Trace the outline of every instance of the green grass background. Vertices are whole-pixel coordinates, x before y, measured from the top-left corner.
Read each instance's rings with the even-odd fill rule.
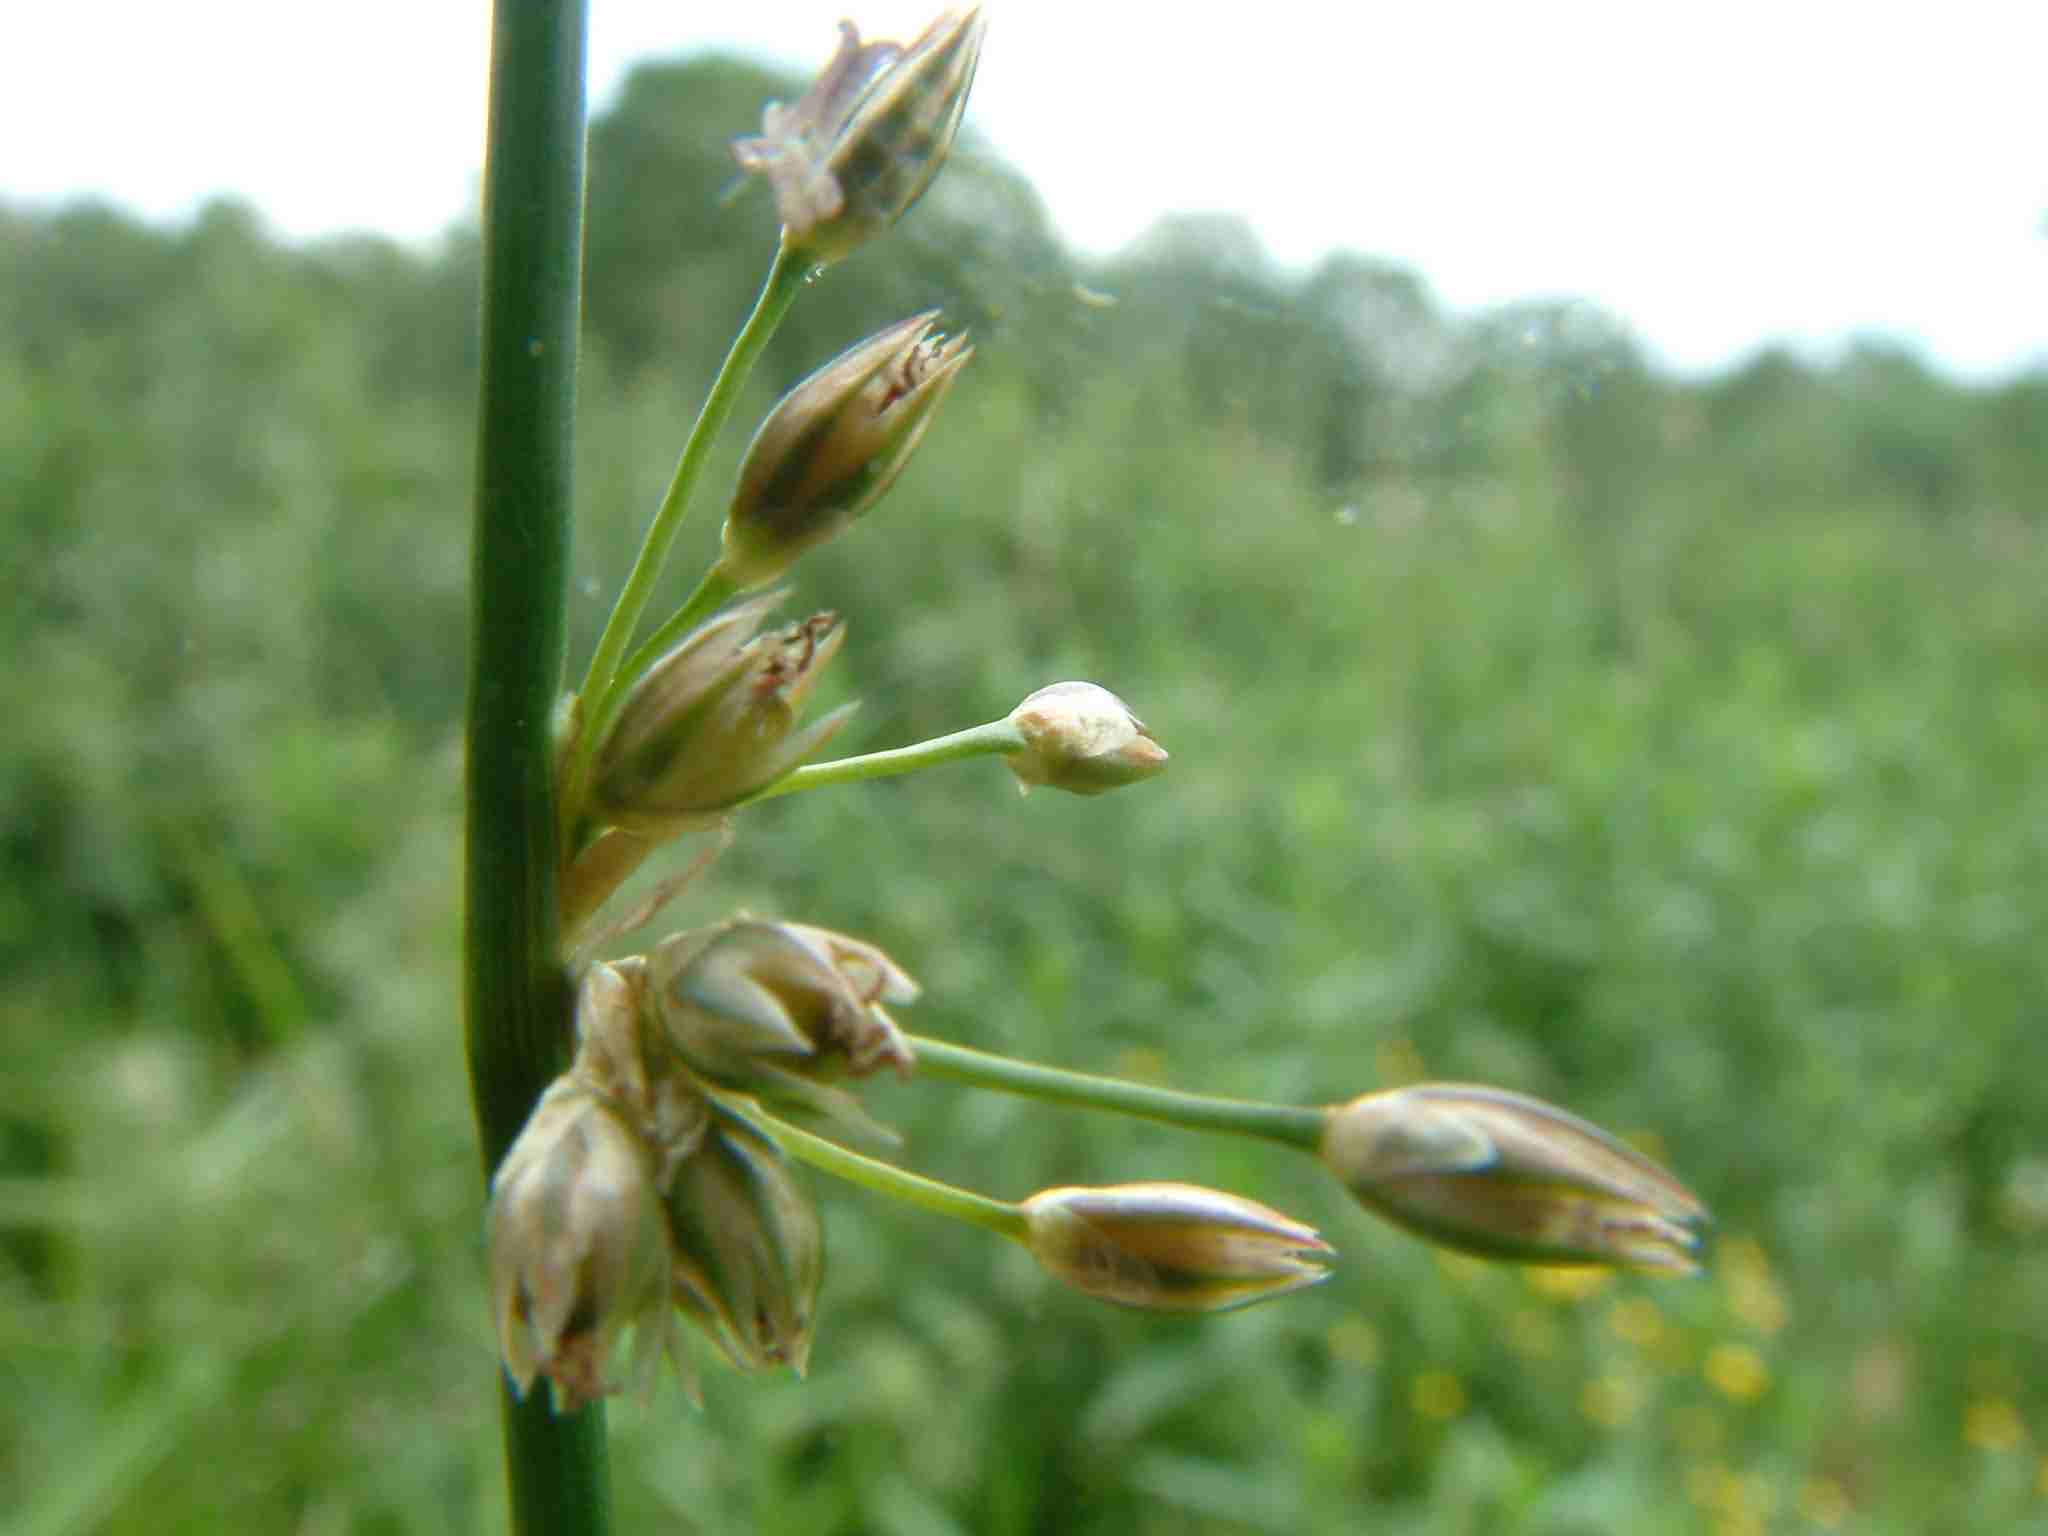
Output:
[[[807,294],[755,383],[750,412],[844,343],[931,302],[973,327],[982,351],[885,508],[800,569],[792,602],[841,610],[852,632],[818,704],[861,698],[848,749],[889,746],[996,716],[1044,681],[1086,676],[1126,696],[1174,754],[1166,779],[1095,801],[1016,793],[991,763],[762,806],[674,921],[750,908],[865,934],[926,984],[911,1026],[967,1043],[1228,1094],[1319,1101],[1421,1076],[1482,1079],[1556,1100],[1655,1147],[1718,1213],[1712,1271],[1695,1282],[1560,1277],[1449,1260],[1362,1215],[1298,1159],[920,1083],[871,1093],[919,1168],[1012,1198],[1055,1182],[1177,1177],[1243,1190],[1317,1223],[1343,1255],[1334,1280],[1308,1296],[1202,1323],[1120,1313],[1057,1291],[1019,1254],[852,1190],[825,1188],[831,1263],[811,1378],[743,1378],[706,1359],[703,1413],[673,1389],[612,1410],[621,1529],[928,1536],[1006,1533],[2048,1531],[2048,980],[2048,617],[2048,378],[1966,390],[1877,345],[1819,367],[1774,354],[1709,382],[1661,378],[1602,316],[1566,303],[1454,321],[1415,277],[1354,257],[1285,275],[1238,225],[1182,220],[1099,266],[1068,256],[1015,175],[970,149],[898,232]],[[413,254],[367,240],[280,247],[241,209],[219,205],[172,232],[96,209],[0,213],[0,860],[0,1531],[491,1531],[504,1519],[476,1163],[457,1012],[457,795],[474,355],[472,239]],[[789,84],[715,63],[643,72],[594,135],[574,658],[584,657],[706,381],[765,264],[771,217],[756,197],[723,202],[725,141]],[[721,468],[678,566],[712,549]]]

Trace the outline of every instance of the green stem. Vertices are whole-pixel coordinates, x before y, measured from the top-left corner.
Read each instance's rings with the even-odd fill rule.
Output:
[[[746,804],[807,790],[901,775],[946,763],[991,755],[1007,755],[1023,750],[1026,742],[1007,718],[901,748],[799,767],[751,797]]]
[[[729,350],[687,440],[665,496],[657,510],[596,647],[580,693],[583,703],[583,727],[572,782],[580,785],[603,728],[639,671],[662,652],[644,647],[625,666],[621,665],[655,588],[714,443],[727,422],[754,364],[800,291],[812,263],[780,244],[754,309]],[[728,583],[722,596],[707,598],[715,571],[660,634],[668,635],[686,614],[706,612],[732,593]]]
[[[1279,1105],[1193,1094],[1014,1060],[921,1036],[911,1036],[918,1071],[979,1087],[1079,1107],[1106,1110],[1203,1132],[1218,1132],[1267,1140],[1315,1153],[1321,1142],[1327,1111],[1321,1108]]]
[[[792,1155],[827,1173],[883,1195],[1022,1241],[1028,1224],[1021,1208],[927,1178],[854,1152],[777,1119],[762,1116],[771,1134]]]
[[[497,1166],[542,1089],[564,1062],[570,1024],[570,992],[560,958],[551,714],[562,676],[580,287],[586,13],[584,0],[497,0],[494,15],[482,244],[481,363],[473,555],[466,786],[465,1010],[467,1051],[485,1175]],[[516,1532],[601,1536],[609,1527],[605,1426],[600,1408],[557,1418],[541,1393],[519,1401],[500,1372],[512,1526]]]

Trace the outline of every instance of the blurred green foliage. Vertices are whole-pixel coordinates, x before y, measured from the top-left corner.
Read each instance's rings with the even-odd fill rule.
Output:
[[[673,1391],[613,1410],[623,1528],[808,1534],[1943,1531],[2048,1530],[2048,990],[2039,943],[2048,926],[2048,377],[1967,390],[1875,345],[1818,368],[1775,353],[1703,384],[1662,378],[1599,313],[1559,303],[1453,322],[1413,275],[1348,256],[1291,277],[1230,221],[1173,221],[1108,264],[1077,263],[1014,173],[969,150],[903,227],[806,294],[756,379],[754,408],[851,339],[928,304],[973,327],[981,353],[889,504],[801,570],[798,599],[844,611],[853,635],[825,690],[866,704],[846,743],[882,747],[996,716],[1041,682],[1081,675],[1124,693],[1175,753],[1168,779],[1098,801],[1016,796],[990,764],[762,807],[675,920],[749,907],[869,934],[927,983],[914,1027],[993,1048],[1237,1095],[1325,1100],[1427,1072],[1534,1091],[1655,1144],[1720,1215],[1716,1268],[1698,1283],[1591,1280],[1450,1262],[1355,1211],[1295,1159],[926,1085],[877,1090],[917,1166],[1011,1197],[1057,1181],[1176,1176],[1245,1190],[1318,1222],[1344,1253],[1338,1278],[1309,1297],[1198,1324],[1114,1312],[1058,1292],[980,1235],[832,1190],[826,1315],[810,1381],[740,1378],[708,1362],[704,1414]],[[234,206],[169,232],[96,209],[0,214],[0,691],[0,957],[0,1523],[9,1533],[494,1530],[504,1519],[476,1172],[455,1000],[457,769],[474,358],[472,238],[420,255],[368,239],[283,248]],[[575,656],[584,657],[705,384],[767,261],[772,215],[731,183],[726,142],[791,82],[719,62],[643,70],[594,132]],[[718,515],[708,503],[686,545],[708,554]]]

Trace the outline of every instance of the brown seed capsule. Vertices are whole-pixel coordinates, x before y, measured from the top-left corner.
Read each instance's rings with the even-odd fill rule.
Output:
[[[1062,1187],[1041,1192],[1021,1203],[1029,1224],[1025,1244],[1046,1271],[1078,1291],[1127,1306],[1172,1312],[1207,1312],[1243,1306],[1317,1283],[1328,1275],[1319,1257],[1332,1251],[1312,1229],[1254,1201],[1197,1186],[1175,1183],[1141,1183],[1097,1188]]]
[[[675,1304],[701,1324],[735,1365],[747,1370],[785,1364],[802,1375],[811,1346],[823,1265],[823,1232],[814,1204],[778,1147],[736,1116],[719,1111],[713,1131],[679,1168],[666,1203],[672,1247],[671,1279]]]
[[[741,603],[696,629],[636,682],[596,753],[590,798],[596,813],[614,824],[649,835],[665,835],[728,808],[779,778],[820,747],[844,722],[854,706],[846,705],[800,731],[795,726],[802,705],[844,637],[837,615],[821,614],[778,631],[756,632],[776,598],[772,595]]]
[[[1479,1085],[1425,1084],[1361,1097],[1331,1111],[1321,1146],[1321,1159],[1363,1205],[1439,1244],[1493,1258],[1544,1264],[1606,1264],[1677,1273],[1696,1272],[1699,1230],[1708,1220],[1705,1207],[1666,1170],[1602,1130],[1540,1100]]]
[[[932,331],[937,311],[914,316],[861,342],[807,378],[778,403],[750,443],[723,530],[719,571],[743,591],[777,580],[803,552],[838,535],[879,501],[905,467],[958,373],[974,353],[961,336],[946,338]]]
[[[733,153],[743,169],[765,175],[773,188],[788,247],[820,265],[838,260],[893,224],[925,191],[951,151],[977,65],[986,25],[978,7],[942,15],[909,47],[882,40],[863,44],[853,23],[842,22],[840,48],[795,108],[772,102],[764,112],[762,136],[737,140]]]
[[[566,1076],[546,1092],[493,1178],[489,1221],[494,1316],[505,1367],[522,1396],[539,1374],[549,1378],[557,1412],[573,1412],[612,1389],[607,1365],[620,1335],[630,1324],[646,1323],[648,1339],[657,1337],[664,1314],[667,1251],[655,1189],[652,1151],[605,1100]]]
[[[650,1007],[671,1046],[696,1075],[719,1087],[753,1095],[778,1112],[824,1122],[836,1130],[869,1139],[892,1139],[836,1082],[888,1068],[907,1075],[912,1063],[911,1049],[882,1004],[910,1003],[919,994],[915,983],[883,951],[849,936],[807,925],[742,918],[714,927],[677,935],[657,946],[646,962]]]

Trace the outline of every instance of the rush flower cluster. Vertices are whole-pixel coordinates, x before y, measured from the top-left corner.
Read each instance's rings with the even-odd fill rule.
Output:
[[[572,1411],[617,1386],[608,1363],[630,1331],[642,1373],[672,1347],[676,1320],[693,1322],[737,1367],[805,1369],[823,1266],[822,1228],[809,1190],[758,1119],[762,1099],[866,1130],[875,1128],[837,1081],[888,1068],[907,1072],[912,1057],[882,1003],[914,999],[916,986],[885,954],[861,941],[808,926],[741,920],[673,938],[652,954],[591,966],[579,986],[576,1056],[541,1101],[492,1181],[490,1258],[496,1323],[505,1364],[521,1394],[545,1376],[559,1411]]]
[[[1011,1204],[925,1179],[868,1155],[898,1141],[860,1102],[866,1078],[935,1073],[973,1086],[1277,1142],[1315,1157],[1364,1208],[1440,1245],[1513,1262],[1601,1264],[1680,1274],[1697,1269],[1706,1209],[1675,1177],[1632,1146],[1549,1103],[1484,1085],[1425,1084],[1310,1108],[1215,1099],[1005,1059],[904,1033],[893,1012],[918,1000],[918,983],[874,943],[813,924],[740,916],[674,933],[642,952],[600,962],[591,922],[652,852],[768,797],[999,755],[1020,787],[1095,796],[1158,776],[1169,754],[1123,699],[1096,683],[1068,680],[1037,689],[1003,717],[915,745],[820,764],[811,759],[848,724],[854,704],[804,715],[847,635],[833,612],[779,622],[780,583],[807,551],[847,533],[899,480],[974,352],[927,311],[889,325],[814,372],[772,408],[744,455],[713,563],[694,595],[636,652],[630,646],[681,508],[753,357],[811,267],[842,258],[895,223],[930,184],[950,150],[983,44],[981,13],[950,11],[908,46],[866,41],[847,23],[839,52],[798,104],[767,108],[761,133],[734,146],[740,163],[772,184],[783,231],[763,301],[727,360],[580,692],[559,710],[560,909],[577,977],[573,1059],[539,1098],[491,1182],[489,1251],[493,1313],[504,1366],[522,1396],[545,1378],[558,1411],[573,1412],[679,1352],[687,1324],[740,1370],[806,1369],[816,1334],[825,1230],[799,1161],[1010,1237],[1051,1280],[1094,1299],[1165,1313],[1217,1312],[1288,1294],[1327,1279],[1333,1249],[1311,1226],[1246,1197],[1170,1180],[1051,1188]],[[689,878],[686,872],[611,932],[640,926]],[[630,1340],[632,1370],[613,1370]]]

